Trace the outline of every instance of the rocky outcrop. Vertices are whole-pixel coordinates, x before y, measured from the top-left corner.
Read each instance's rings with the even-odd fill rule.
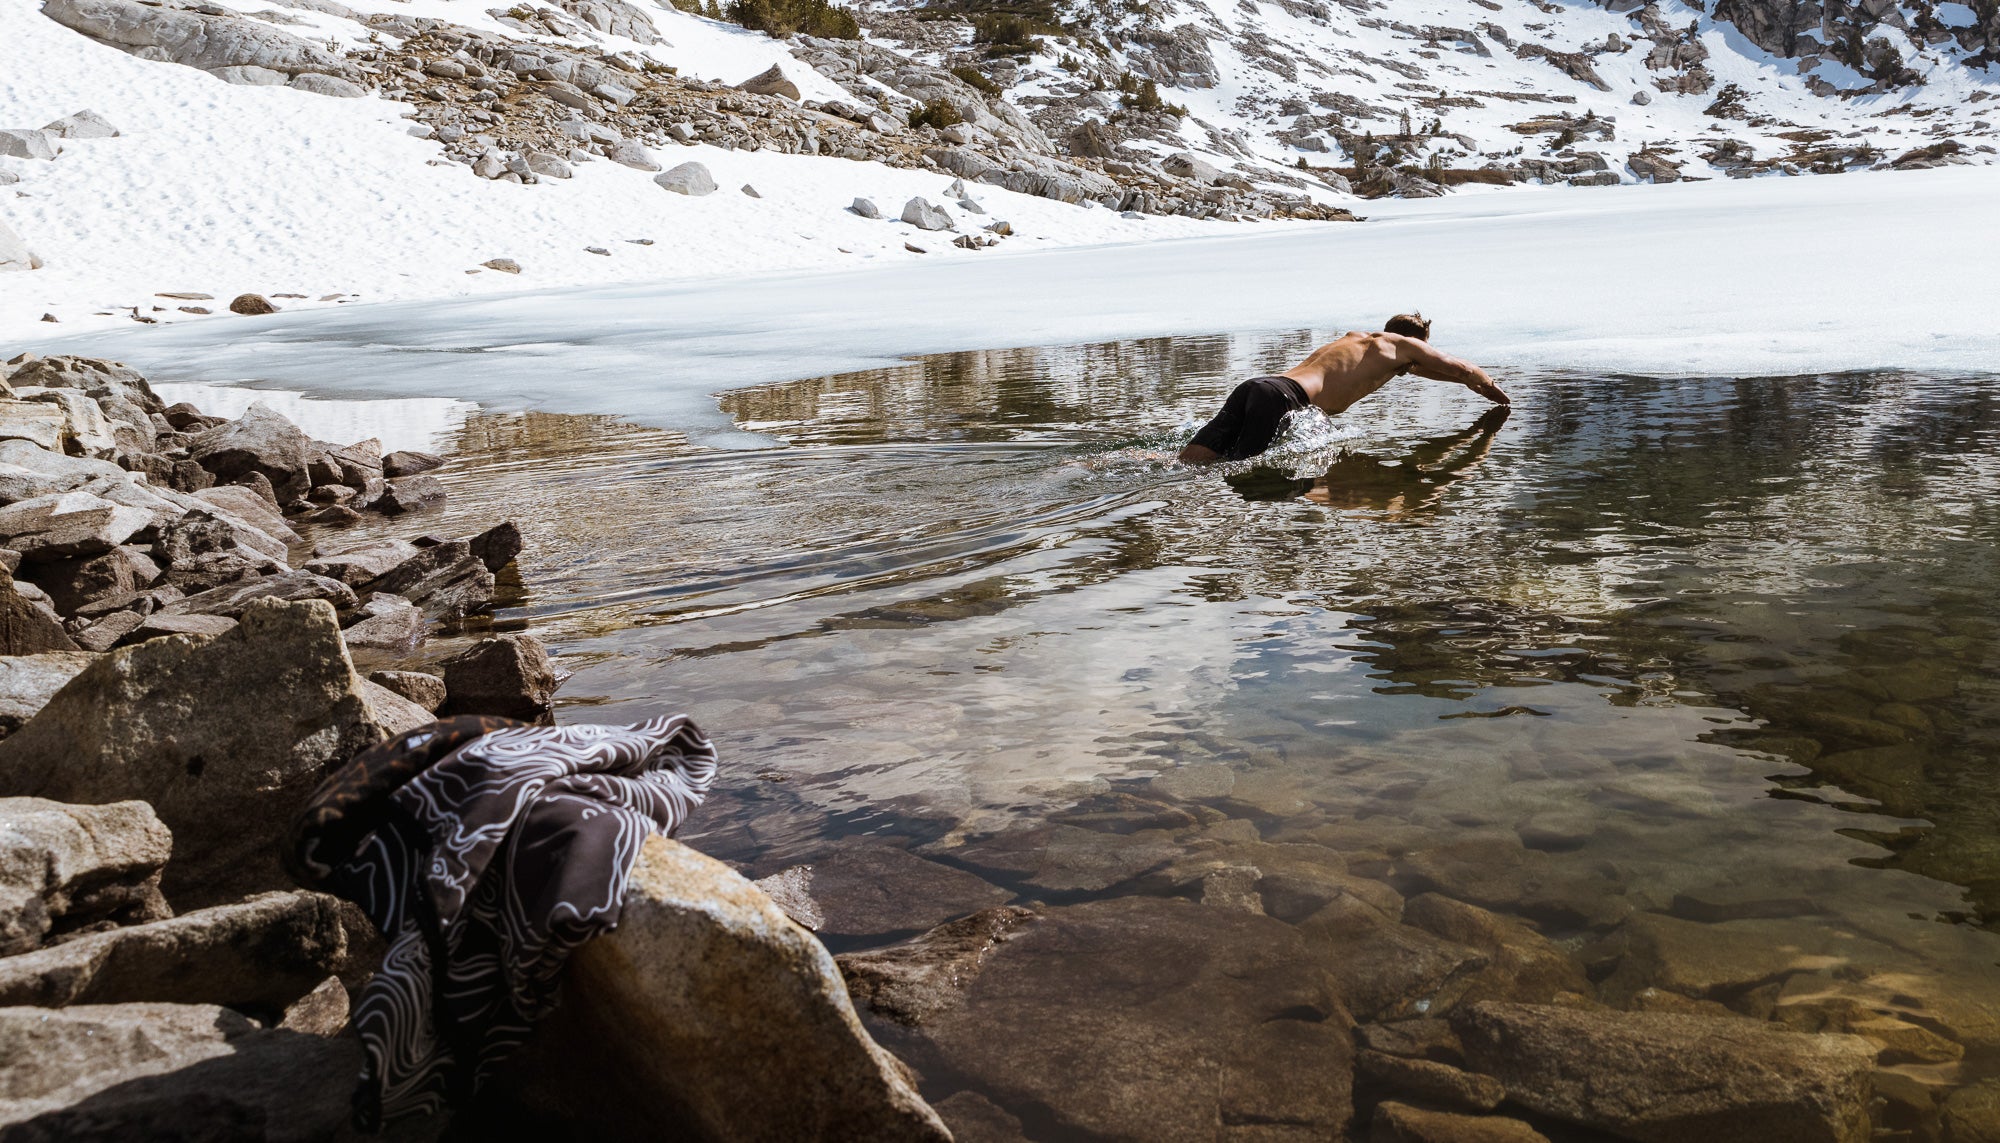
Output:
[[[1468,1006],[1452,1016],[1470,1068],[1502,1081],[1510,1101],[1545,1115],[1627,1139],[1663,1143],[1697,1137],[1715,1143],[1862,1143],[1871,1135],[1868,1109],[1876,1047],[1860,1037],[1804,1034],[1740,1018],[1660,1013],[1635,1013],[1486,1002]]]
[[[43,14],[73,30],[142,58],[176,63],[216,73],[229,82],[260,82],[255,73],[245,74],[231,69],[251,69],[274,76],[278,84],[306,72],[355,80],[361,77],[353,65],[317,44],[265,23],[225,14],[211,14],[180,8],[151,7],[129,0],[48,0],[42,9]]]
[[[47,1008],[146,1001],[223,1005],[278,1013],[346,966],[348,947],[337,901],[320,893],[269,893],[237,903],[88,935],[41,950],[0,959],[0,1006],[29,1005]]]
[[[663,837],[648,839],[635,867],[619,927],[573,954],[562,1002],[539,1028],[518,1070],[525,1100],[588,1132],[648,1136],[662,1123],[677,1123],[693,1137],[716,1140],[867,1139],[945,1141],[950,1137],[897,1061],[870,1040],[856,1016],[832,959],[811,935],[788,920],[770,900],[729,868]]]
[[[17,729],[42,708],[49,699],[95,658],[92,653],[71,651],[30,654],[0,654],[0,738]]]
[[[276,865],[274,847],[288,817],[328,768],[386,736],[389,728],[371,707],[341,641],[334,611],[325,601],[290,603],[258,599],[243,611],[239,624],[220,637],[170,637],[120,649],[91,664],[19,731],[0,743],[0,792],[89,804],[138,799],[149,802],[175,835],[175,860],[167,875],[167,891],[176,899],[201,904],[287,884]]]
[[[95,927],[152,920],[171,915],[157,887],[173,843],[169,832],[147,804],[135,801],[89,806],[69,805],[36,798],[0,797],[0,957],[31,951],[53,935],[85,931]]]

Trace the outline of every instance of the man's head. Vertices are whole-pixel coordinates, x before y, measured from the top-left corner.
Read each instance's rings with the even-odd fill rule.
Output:
[[[1419,313],[1394,315],[1383,327],[1385,332],[1406,336],[1427,341],[1431,326],[1431,322]]]

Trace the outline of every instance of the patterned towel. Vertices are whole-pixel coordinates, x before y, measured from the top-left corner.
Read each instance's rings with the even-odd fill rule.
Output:
[[[552,1004],[562,965],[572,950],[617,923],[630,870],[647,835],[673,832],[707,793],[717,769],[714,748],[692,723],[678,716],[627,726],[532,727],[493,718],[463,717],[426,725],[362,752],[318,789],[292,830],[287,865],[301,884],[355,900],[381,931],[390,947],[352,1015],[368,1059],[355,1098],[355,1123],[365,1131],[405,1114],[428,1113],[468,1098]]]

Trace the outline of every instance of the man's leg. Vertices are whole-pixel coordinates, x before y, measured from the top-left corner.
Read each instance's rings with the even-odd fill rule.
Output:
[[[1178,457],[1180,462],[1191,464],[1206,464],[1225,459],[1236,445],[1252,386],[1248,381],[1236,387],[1229,395],[1220,411],[1210,422],[1197,432]]]

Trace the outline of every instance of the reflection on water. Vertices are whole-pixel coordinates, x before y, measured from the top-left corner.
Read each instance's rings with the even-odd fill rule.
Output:
[[[1687,913],[1686,901],[1753,901],[1741,917],[1804,917],[1845,950],[1841,987],[1888,979],[1970,1053],[1942,1082],[2000,1071],[2000,783],[2000,656],[1991,606],[2000,528],[2000,401],[1989,382],[1892,374],[1757,380],[1568,376],[1507,379],[1518,405],[1491,412],[1453,388],[1409,382],[1329,423],[1312,413],[1260,461],[1193,472],[1167,460],[1237,379],[1286,366],[1317,340],[1307,331],[1264,338],[1186,338],[936,357],[898,369],[737,391],[721,399],[738,424],[786,447],[724,454],[607,420],[540,415],[472,418],[454,437],[452,516],[469,524],[508,515],[527,532],[526,601],[501,618],[541,631],[573,667],[564,718],[623,721],[685,708],[725,746],[724,788],[686,839],[761,874],[824,854],[834,838],[865,835],[973,869],[963,844],[1049,819],[1125,834],[1162,819],[1177,773],[1229,774],[1189,820],[1244,819],[1266,840],[1307,840],[1345,852],[1350,871],[1397,877],[1399,855],[1456,840],[1494,841],[1546,855],[1606,899],[1565,912],[1500,900],[1583,950],[1632,913]],[[1023,899],[1074,899],[1015,881]]]

